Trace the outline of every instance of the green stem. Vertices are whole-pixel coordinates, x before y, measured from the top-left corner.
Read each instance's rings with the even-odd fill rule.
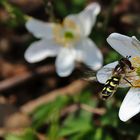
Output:
[[[106,16],[103,26],[103,31],[107,31],[106,30],[108,26],[108,24],[111,18],[112,13],[116,4],[119,0],[113,0],[107,14],[107,18]]]
[[[45,6],[45,10],[49,18],[48,19],[49,22],[54,22],[55,20],[54,12],[53,5],[53,0],[44,0]]]

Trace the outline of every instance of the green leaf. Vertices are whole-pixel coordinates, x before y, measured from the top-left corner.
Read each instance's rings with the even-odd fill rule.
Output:
[[[37,108],[33,113],[32,116],[33,114],[33,121],[32,125],[34,128],[38,128],[46,122],[51,122],[57,120],[58,116],[59,117],[61,109],[66,105],[67,105],[69,101],[69,97],[65,96],[61,96],[61,97],[56,98],[56,100],[47,104],[42,105]]]
[[[118,61],[121,57],[118,53],[113,50],[110,50],[108,54],[105,59],[105,64],[112,63],[110,62]]]
[[[72,121],[70,122],[72,123],[70,123],[61,129],[60,133],[58,134],[61,136],[66,136],[76,133],[81,133],[87,131],[91,129],[91,127],[90,123],[84,120],[77,118],[79,119],[76,119]]]
[[[20,135],[11,134],[11,133],[5,136],[5,140],[37,140],[37,136],[36,136],[34,131],[30,129],[28,130],[26,130],[24,134]]]
[[[63,18],[68,15],[71,14],[78,13],[82,10],[83,10],[86,5],[86,0],[73,0],[69,1],[71,0],[65,1],[67,0],[62,0],[60,1],[55,1],[54,6],[55,12],[57,13],[57,17],[58,15],[62,18]]]
[[[94,139],[97,140],[101,140],[102,139],[102,135],[103,131],[101,128],[97,128],[95,132]]]
[[[108,125],[115,127],[119,126],[118,125],[119,120],[118,115],[118,111],[115,107],[111,107],[113,108],[107,110],[107,113],[102,116],[101,117],[101,122],[103,126]]]
[[[76,5],[82,5],[87,1],[83,0],[72,0],[72,2]]]
[[[75,114],[77,113],[69,115],[67,119],[65,121],[60,131],[59,135],[62,136],[67,136],[78,133],[84,133],[92,129],[93,125],[92,127],[93,124],[91,124],[92,113],[82,110],[81,110],[79,114]]]

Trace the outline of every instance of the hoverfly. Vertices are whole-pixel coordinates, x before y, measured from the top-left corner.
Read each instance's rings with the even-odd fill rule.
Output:
[[[126,58],[123,58],[118,61],[118,64],[117,64],[112,72],[112,76],[106,81],[103,89],[101,92],[101,97],[104,101],[105,100],[109,98],[115,93],[120,82],[122,78],[127,82],[130,84],[132,83],[128,81],[130,80],[127,80],[125,74],[127,69],[133,70],[134,68],[132,66],[131,62],[129,60],[130,56],[126,56]]]

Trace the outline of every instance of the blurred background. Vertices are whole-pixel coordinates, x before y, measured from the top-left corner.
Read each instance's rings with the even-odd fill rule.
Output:
[[[15,0],[0,0],[0,139],[11,140],[90,140],[140,140],[140,113],[127,122],[121,122],[118,117],[118,112],[122,101],[128,90],[129,89],[118,89],[114,96],[108,101],[100,100],[99,93],[104,86],[96,81],[84,81],[83,79],[84,73],[89,69],[83,65],[77,66],[72,74],[66,78],[62,78],[57,75],[55,71],[55,58],[48,58],[38,63],[32,64],[27,63],[24,58],[24,53],[29,44],[37,39],[25,29],[26,15],[45,21],[49,21],[53,17],[55,17],[55,21],[61,22],[64,17],[72,13],[78,13],[86,7],[89,3],[94,2],[94,0]],[[111,32],[116,32],[131,36],[135,35],[140,40],[140,0],[96,0],[101,6],[101,13],[98,15],[96,24],[93,28],[89,38],[93,39],[103,54],[104,58],[104,64],[112,62],[121,58],[122,57],[107,44],[106,39]]]

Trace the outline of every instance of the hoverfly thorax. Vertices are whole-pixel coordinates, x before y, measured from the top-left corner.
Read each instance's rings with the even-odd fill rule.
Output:
[[[125,57],[127,58],[123,58],[118,61],[118,65],[114,68],[113,72],[114,76],[116,74],[117,75],[121,75],[125,74],[126,70],[128,69],[133,70],[134,68],[132,66],[131,62],[129,60],[130,56]]]

